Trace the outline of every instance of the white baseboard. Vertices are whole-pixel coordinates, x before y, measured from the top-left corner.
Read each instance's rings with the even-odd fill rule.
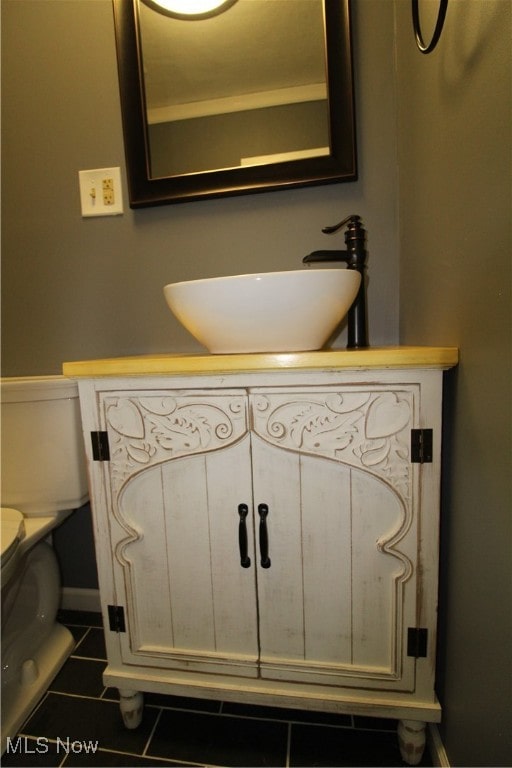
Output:
[[[427,743],[430,753],[432,761],[432,764],[438,768],[450,768],[450,763],[444,746],[441,739],[438,727],[435,723],[428,724],[427,737]]]
[[[61,603],[60,608],[68,610],[96,612],[101,612],[100,595],[98,589],[85,589],[69,587],[63,587],[61,591]]]

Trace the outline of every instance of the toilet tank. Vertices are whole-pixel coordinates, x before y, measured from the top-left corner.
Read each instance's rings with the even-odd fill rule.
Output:
[[[49,515],[58,511],[76,509],[86,502],[88,497],[85,455],[82,436],[77,383],[62,376],[0,378],[1,428],[1,456],[0,497],[1,505],[18,509],[27,516]]]

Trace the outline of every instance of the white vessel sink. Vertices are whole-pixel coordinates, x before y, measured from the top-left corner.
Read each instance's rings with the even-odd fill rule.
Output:
[[[169,307],[186,329],[212,353],[290,352],[320,349],[347,313],[357,294],[361,277],[357,271],[343,268],[328,269],[310,269],[232,276],[173,283],[164,287],[164,294]]]

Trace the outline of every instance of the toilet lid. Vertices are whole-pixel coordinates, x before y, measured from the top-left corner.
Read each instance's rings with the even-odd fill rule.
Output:
[[[1,507],[1,555],[2,565],[14,552],[25,533],[24,519],[22,513],[15,509]]]

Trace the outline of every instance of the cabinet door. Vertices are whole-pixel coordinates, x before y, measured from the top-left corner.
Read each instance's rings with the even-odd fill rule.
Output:
[[[415,414],[414,391],[389,393],[368,388],[340,393],[311,390],[300,394],[262,393],[252,398],[256,434],[252,439],[254,496],[256,510],[262,502],[269,508],[266,519],[271,567],[257,570],[260,626],[260,664],[262,677],[327,684],[400,690],[414,689],[414,660],[406,655],[407,626],[415,626],[417,526],[406,434]]]
[[[112,509],[111,532],[114,555],[114,574],[119,601],[125,608],[127,632],[119,635],[123,663],[251,676],[256,676],[258,655],[254,568],[242,568],[239,547],[239,504],[251,506],[252,494],[249,436],[244,425],[246,397],[176,395],[172,404],[170,394],[165,392],[166,406],[149,394],[104,400],[111,450],[109,477]],[[248,553],[254,563],[254,539],[252,525],[247,526]],[[203,439],[197,439],[197,430],[204,430]],[[228,415],[231,426],[220,415]]]

